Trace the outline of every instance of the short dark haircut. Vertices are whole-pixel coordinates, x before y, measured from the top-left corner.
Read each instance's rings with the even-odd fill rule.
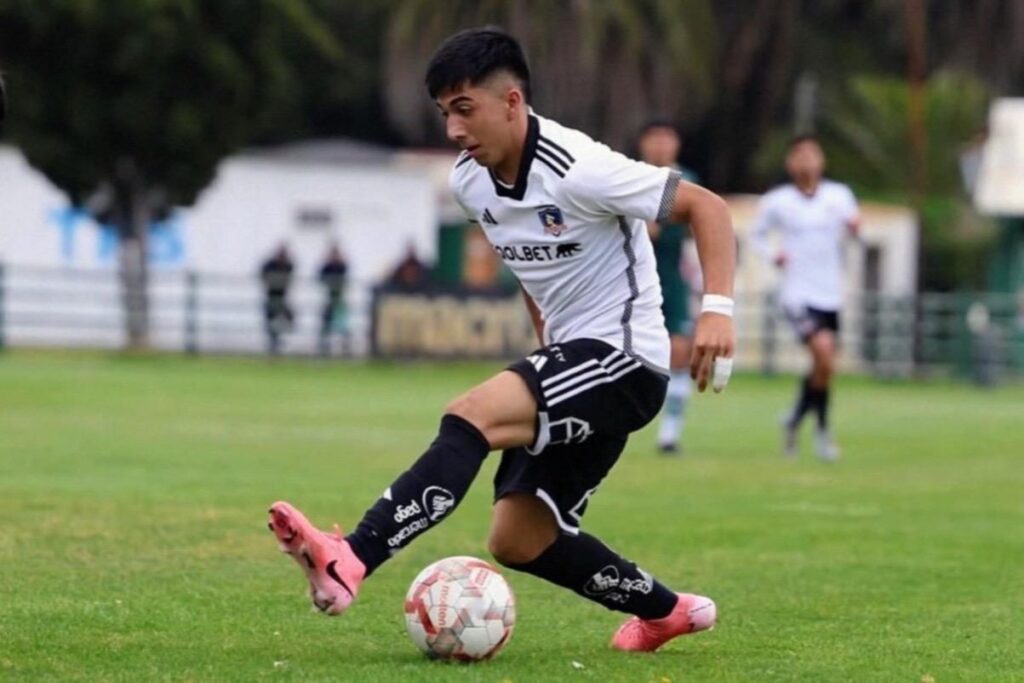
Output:
[[[496,72],[507,71],[519,81],[526,101],[530,101],[530,73],[526,58],[518,40],[494,25],[463,30],[447,38],[437,50],[431,59],[427,69],[425,80],[431,98],[436,98],[440,92],[466,85],[477,86]]]
[[[815,134],[809,133],[803,133],[793,136],[790,140],[787,147],[787,151],[791,151],[797,146],[807,142],[811,142],[821,147],[821,143],[819,139]]]

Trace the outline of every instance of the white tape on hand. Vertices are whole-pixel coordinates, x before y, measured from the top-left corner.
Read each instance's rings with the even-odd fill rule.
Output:
[[[718,357],[714,359],[712,375],[712,388],[717,392],[722,391],[727,385],[732,373],[733,365],[733,358]]]

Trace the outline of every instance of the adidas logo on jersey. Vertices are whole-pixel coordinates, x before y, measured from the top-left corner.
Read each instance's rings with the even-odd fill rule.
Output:
[[[498,222],[493,216],[489,210],[490,209],[485,209],[480,222],[492,225],[498,225]]]

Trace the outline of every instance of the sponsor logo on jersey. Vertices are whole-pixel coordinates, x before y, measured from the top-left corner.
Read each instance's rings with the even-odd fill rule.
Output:
[[[486,207],[484,211],[481,218],[481,222],[492,225],[497,225],[498,222]]]
[[[438,486],[430,486],[424,491],[422,499],[424,508],[428,516],[430,522],[434,522],[445,516],[455,506],[455,496],[448,490]]]
[[[555,245],[516,245],[512,246],[494,245],[494,250],[505,262],[543,262],[571,258],[583,252],[582,245],[578,242],[569,242]]]
[[[422,509],[416,500],[412,500],[406,505],[398,505],[393,518],[395,522],[402,522],[414,516],[422,513]]]
[[[582,245],[577,242],[570,242],[557,245],[556,254],[556,258],[568,258],[582,251]]]
[[[545,232],[556,237],[560,236],[564,231],[568,229],[564,222],[562,211],[557,206],[551,205],[546,205],[539,208],[538,215]]]

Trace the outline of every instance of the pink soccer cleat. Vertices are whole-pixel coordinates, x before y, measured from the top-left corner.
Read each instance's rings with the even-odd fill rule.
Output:
[[[675,607],[669,615],[661,619],[643,620],[635,616],[625,622],[614,635],[611,644],[614,649],[625,651],[653,652],[670,640],[678,636],[711,629],[716,621],[716,605],[712,599],[699,595],[680,593]]]
[[[349,607],[355,598],[366,571],[365,565],[356,556],[343,536],[339,527],[335,524],[333,533],[324,532],[314,527],[300,511],[287,502],[277,502],[271,505],[269,527],[276,537],[281,551],[290,554],[304,571],[309,581],[312,601],[319,610],[331,616],[340,615]]]

